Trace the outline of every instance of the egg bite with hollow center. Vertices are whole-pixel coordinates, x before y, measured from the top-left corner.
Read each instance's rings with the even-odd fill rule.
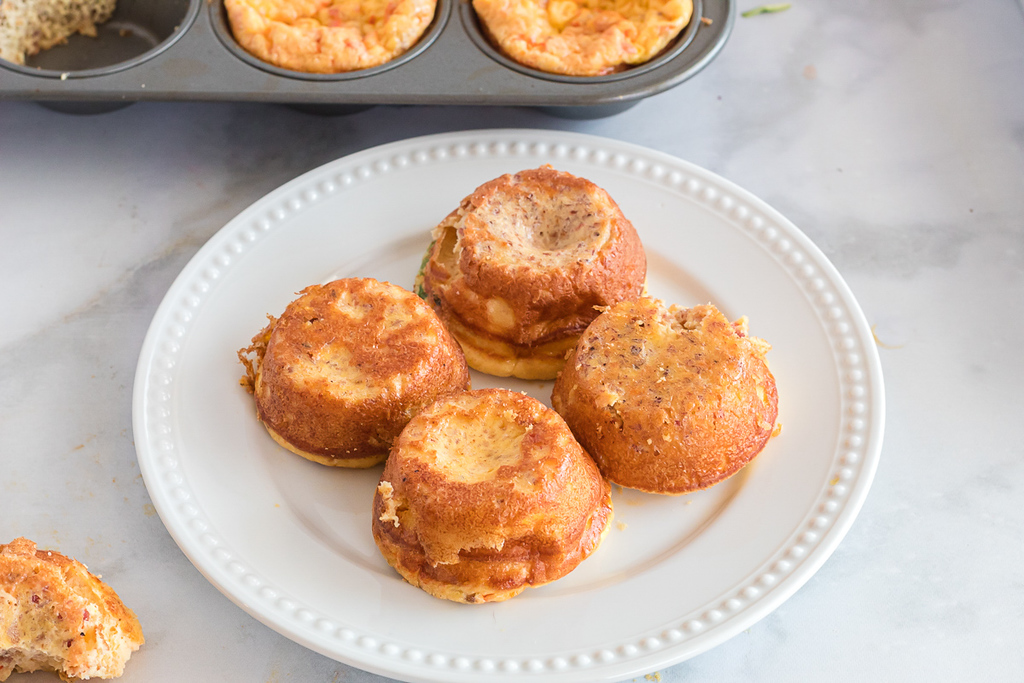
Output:
[[[416,44],[432,22],[436,9],[436,0],[223,0],[233,37],[243,49],[263,61],[280,68],[301,72],[324,74],[349,72],[383,65],[402,55]]]
[[[530,587],[548,583],[566,575],[598,547],[612,517],[610,488],[557,413],[531,397],[503,389],[485,389],[454,395],[438,401],[413,418],[396,441],[386,464],[373,500],[372,534],[384,558],[408,582],[434,596],[459,603],[503,602]]]
[[[417,288],[462,346],[471,367],[487,374],[531,379],[554,379],[579,335],[597,315],[597,307],[640,296],[646,277],[646,257],[637,232],[610,195],[591,181],[546,166],[501,176],[480,186],[432,231],[433,240],[417,280]]]
[[[554,74],[588,77],[612,74],[649,61],[663,51],[691,20],[693,12],[693,0],[514,0],[473,0],[472,4],[486,35],[509,58],[527,67]]]
[[[270,322],[238,355],[247,372],[240,382],[253,393],[258,417],[275,441],[290,451],[326,466],[369,467],[384,460],[394,439],[416,412],[440,397],[470,388],[469,370],[461,350],[434,313],[419,297],[396,285],[367,278],[350,278],[305,288],[279,318],[270,317]]]
[[[580,339],[553,388],[551,401],[610,482],[652,493],[681,494],[706,488],[733,475],[760,453],[776,427],[777,393],[775,380],[764,358],[771,345],[748,334],[746,318],[731,322],[711,304],[682,309],[651,298],[611,306],[595,320]]]

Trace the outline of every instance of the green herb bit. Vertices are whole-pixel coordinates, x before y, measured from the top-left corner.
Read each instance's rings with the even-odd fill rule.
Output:
[[[745,18],[762,14],[781,12],[790,9],[792,5],[791,3],[780,3],[778,4],[773,4],[763,5],[741,13],[741,16]]]
[[[430,242],[430,244],[421,262],[420,267],[414,282],[414,293],[418,295],[421,299],[427,300],[427,295],[423,286],[424,272],[427,263],[436,241],[436,240]]]

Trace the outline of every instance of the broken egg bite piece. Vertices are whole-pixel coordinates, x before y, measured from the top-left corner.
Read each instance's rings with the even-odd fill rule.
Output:
[[[0,681],[4,681],[14,672],[55,671],[62,680],[107,679],[120,677],[130,656],[144,644],[142,629],[134,612],[125,606],[114,590],[90,572],[83,564],[56,551],[38,549],[35,543],[25,538],[17,538],[7,544],[0,544]]]
[[[509,599],[529,587],[545,584],[565,576],[598,547],[612,517],[610,487],[558,415],[534,398],[504,389],[485,389],[454,395],[436,402],[413,418],[397,439],[386,464],[373,500],[372,534],[384,558],[406,581],[436,597],[463,603],[495,602]]]
[[[681,494],[704,489],[733,475],[760,453],[776,427],[777,393],[775,380],[764,359],[770,344],[748,334],[746,318],[731,322],[711,304],[687,308],[666,305],[656,299],[644,298],[611,306],[594,321],[580,339],[553,388],[551,402],[610,482],[652,493]]]
[[[415,413],[441,396],[470,388],[469,370],[462,352],[432,310],[417,296],[399,286],[369,278],[350,278],[308,287],[255,337],[250,346],[237,353],[247,372],[241,382],[254,394],[257,416],[274,440],[287,449],[312,461],[331,466],[367,468],[384,460],[395,438]]]

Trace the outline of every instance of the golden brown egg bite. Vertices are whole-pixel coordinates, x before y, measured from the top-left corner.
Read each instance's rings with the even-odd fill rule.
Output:
[[[433,20],[437,0],[223,0],[234,38],[243,49],[269,64],[293,71],[326,74],[354,71],[382,65],[403,54],[416,44]]]
[[[412,419],[395,443],[374,497],[372,531],[381,553],[406,581],[436,597],[466,603],[503,601],[530,587],[551,582],[567,574],[598,547],[612,517],[610,488],[559,416],[534,398],[504,389],[485,389],[454,395],[436,402]]]
[[[733,323],[711,304],[681,309],[650,298],[613,305],[595,320],[580,339],[553,388],[552,407],[561,414],[610,482],[653,493],[681,494],[709,487],[736,473],[762,450],[774,430],[777,416],[776,382],[766,363],[767,341],[748,336],[745,318]]]
[[[486,374],[533,379],[554,379],[579,335],[597,315],[597,307],[640,296],[646,276],[646,258],[637,232],[607,192],[590,181],[546,166],[503,176],[481,185],[433,230],[433,240],[416,285],[462,346],[470,366]]]
[[[129,658],[145,642],[137,616],[126,607],[114,591],[79,562],[55,551],[39,550],[34,542],[24,538],[18,538],[7,544],[0,544],[0,681],[6,680],[12,672],[56,671],[63,680],[119,677]]]
[[[663,51],[690,21],[693,11],[692,0],[473,0],[473,6],[486,33],[502,52],[518,63],[544,72],[574,76],[600,76],[649,61]]]
[[[419,297],[398,286],[368,278],[348,278],[305,288],[279,318],[275,318],[238,354],[247,371],[241,382],[253,392],[258,416],[272,437],[288,450],[321,464],[348,467],[369,467],[385,459],[392,442],[413,415],[439,397],[470,388],[469,371],[460,348],[431,309]]]

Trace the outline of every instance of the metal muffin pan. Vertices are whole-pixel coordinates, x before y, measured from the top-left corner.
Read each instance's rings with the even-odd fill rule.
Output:
[[[439,0],[434,20],[419,43],[406,54],[381,67],[333,75],[308,74],[281,69],[254,58],[239,47],[230,33],[222,0],[119,0],[114,17],[100,28],[97,39],[74,35],[68,43],[34,55],[24,67],[0,59],[0,98],[41,101],[50,104],[112,104],[140,101],[239,101],[360,108],[378,104],[477,105],[508,105],[548,107],[566,115],[605,115],[626,108],[638,100],[676,86],[699,71],[717,55],[730,34],[734,18],[733,0],[694,0],[694,17],[676,41],[651,62],[609,76],[573,77],[543,73],[518,64],[499,53],[484,36],[469,0]]]

